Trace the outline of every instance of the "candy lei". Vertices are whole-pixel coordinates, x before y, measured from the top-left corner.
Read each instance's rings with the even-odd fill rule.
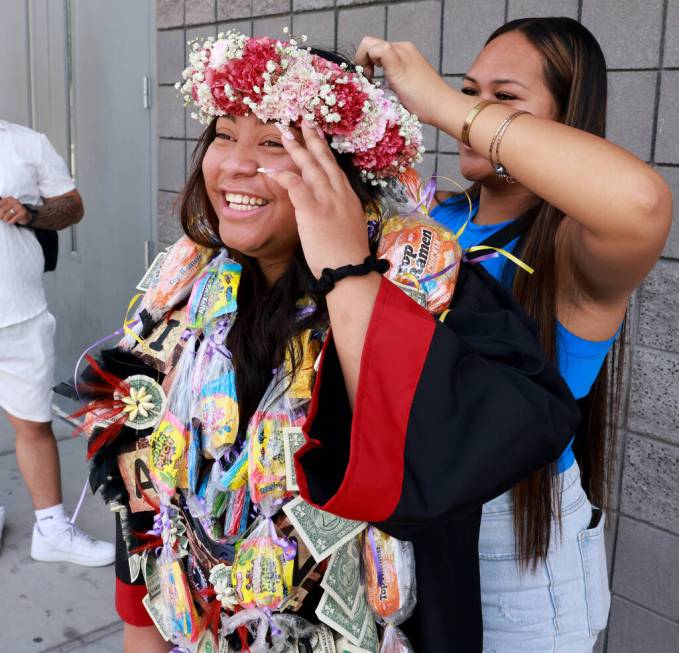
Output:
[[[183,336],[186,342],[167,400],[167,408],[150,439],[150,473],[162,503],[151,534],[161,537],[162,546],[147,555],[156,567],[166,625],[177,643],[191,651],[199,638],[216,631],[221,620],[222,635],[246,624],[262,639],[285,641],[291,623],[297,628],[304,624],[296,616],[292,622],[275,618],[273,614],[283,609],[293,590],[293,569],[297,552],[297,541],[280,533],[272,519],[294,495],[287,487],[284,430],[299,427],[305,419],[314,379],[314,365],[326,329],[302,332],[294,344],[299,354],[297,371],[293,377],[289,358],[274,373],[273,378],[247,428],[245,439],[239,439],[239,420],[233,363],[225,342],[236,317],[236,301],[241,268],[223,249],[195,279],[188,305],[190,327]],[[187,523],[193,523],[193,530],[202,530],[222,554],[207,571],[203,569],[202,610],[197,610],[195,576],[188,577],[197,544],[187,537]]]

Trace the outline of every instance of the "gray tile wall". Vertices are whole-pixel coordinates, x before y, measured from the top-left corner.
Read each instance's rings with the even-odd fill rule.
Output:
[[[295,33],[307,33],[314,45],[329,47],[351,54],[364,34],[414,41],[452,85],[457,85],[490,33],[506,20],[533,15],[565,15],[581,20],[599,39],[609,64],[608,137],[658,168],[679,198],[679,0],[416,0],[391,2],[366,0],[157,0],[158,52],[158,232],[162,243],[171,243],[180,233],[176,204],[200,128],[181,107],[173,87],[185,60],[184,43],[188,37],[205,36],[234,27],[243,32],[281,36],[283,25],[291,25]],[[679,650],[679,400],[679,209],[675,209],[674,227],[663,256],[635,296],[630,312],[628,400],[622,422],[614,511],[609,517],[608,542],[613,601],[608,631],[600,640],[597,650],[613,653],[674,653]],[[420,172],[445,174],[460,180],[456,141],[429,128],[425,136],[427,151]]]

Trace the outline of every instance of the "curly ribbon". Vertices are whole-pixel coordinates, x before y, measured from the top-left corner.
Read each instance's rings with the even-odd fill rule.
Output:
[[[491,250],[496,253],[504,256],[519,267],[530,274],[534,274],[534,269],[506,250],[486,245],[476,245],[478,246],[473,246],[467,249],[466,252],[471,253],[477,251]]]
[[[112,338],[123,334],[123,329],[118,329],[112,333],[98,340],[86,348],[82,353],[78,359],[74,371],[74,387],[79,400],[82,400],[79,394],[77,377],[79,368],[83,360],[91,350]]]
[[[143,340],[130,328],[135,325],[138,321],[136,318],[128,319],[132,309],[137,300],[143,297],[144,293],[138,293],[133,296],[128,305],[123,322],[123,332],[133,338],[138,344],[143,345]]]
[[[435,193],[435,179],[442,179],[451,183],[459,189],[465,195],[468,205],[468,215],[465,221],[455,235],[458,240],[464,232],[472,218],[473,210],[473,203],[469,194],[459,183],[448,177],[437,175],[433,175],[425,185],[418,190],[418,202],[416,209],[421,207],[423,212],[426,216],[431,217],[429,209]],[[464,253],[471,253],[477,251],[490,250],[494,253],[467,262],[477,263],[497,256],[502,255],[519,267],[530,274],[534,274],[534,269],[509,252],[503,249],[484,245],[477,245],[467,249]],[[424,278],[420,283],[425,282]]]

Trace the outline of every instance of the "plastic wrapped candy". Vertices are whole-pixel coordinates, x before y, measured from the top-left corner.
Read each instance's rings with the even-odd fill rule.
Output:
[[[414,552],[412,543],[398,540],[384,533],[373,526],[369,526],[363,534],[362,554],[365,576],[365,592],[367,601],[378,622],[386,627],[380,647],[380,653],[410,653],[412,649],[405,635],[396,627],[410,617],[416,607],[416,589]]]
[[[188,318],[190,326],[197,329],[204,329],[208,334],[218,323],[220,318],[235,312],[237,308],[237,293],[242,271],[241,265],[228,258],[228,252],[224,250],[213,259],[200,273],[194,282],[188,304]]]
[[[265,394],[251,422],[248,433],[248,478],[251,498],[265,516],[272,516],[278,509],[283,501],[291,496],[287,483],[284,429],[292,427],[301,427],[306,418],[306,407],[310,400],[315,376],[314,363],[320,349],[320,342],[311,331],[304,331],[297,341],[299,359],[298,370],[293,383],[289,385],[292,365],[288,354],[284,363],[276,372],[274,380]]]
[[[159,571],[160,587],[166,612],[169,616],[170,624],[173,632],[189,640],[194,637],[201,625],[192,596],[188,580],[181,562],[177,559],[159,563]]]
[[[214,459],[219,459],[236,440],[239,426],[239,409],[236,395],[235,372],[230,356],[214,339],[218,337],[216,332],[205,340],[201,348],[203,369],[201,374],[193,376],[200,379],[200,386],[194,389],[195,402],[191,414],[200,424],[203,453]]]
[[[405,635],[399,628],[391,624],[387,624],[380,644],[379,653],[414,653],[414,649]]]
[[[162,501],[168,502],[174,494],[177,487],[188,487],[187,448],[190,435],[189,415],[191,403],[190,394],[187,390],[190,386],[195,355],[196,335],[190,335],[186,346],[178,365],[177,372],[169,394],[165,413],[150,438],[150,474]]]
[[[454,234],[421,212],[415,212],[409,215],[389,217],[383,220],[381,237],[377,253],[377,257],[389,260],[390,267],[385,276],[400,287],[411,297],[432,313],[436,314],[445,310],[449,304],[453,294],[462,256],[461,248]]]
[[[140,322],[129,328],[137,335],[161,319],[166,313],[189,295],[195,279],[201,271],[214,255],[214,250],[199,246],[187,237],[183,236],[170,248],[158,271],[157,279],[145,294],[138,309],[137,316]],[[125,349],[131,348],[137,340],[134,335],[128,333],[121,341],[119,346]]]
[[[277,535],[273,522],[269,519],[263,519],[247,537],[236,545],[235,556],[232,567],[232,586],[240,606],[247,608],[265,608],[276,611],[289,596],[292,586],[294,563],[297,547],[294,541]]]

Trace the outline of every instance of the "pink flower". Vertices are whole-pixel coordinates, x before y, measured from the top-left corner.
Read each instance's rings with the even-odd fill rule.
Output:
[[[355,165],[364,171],[378,173],[382,176],[387,170],[394,167],[394,161],[399,161],[399,155],[403,150],[405,144],[405,140],[399,133],[399,124],[393,123],[388,125],[382,138],[374,147],[366,151],[356,153],[353,158]],[[396,166],[396,172],[398,172],[398,166]]]

